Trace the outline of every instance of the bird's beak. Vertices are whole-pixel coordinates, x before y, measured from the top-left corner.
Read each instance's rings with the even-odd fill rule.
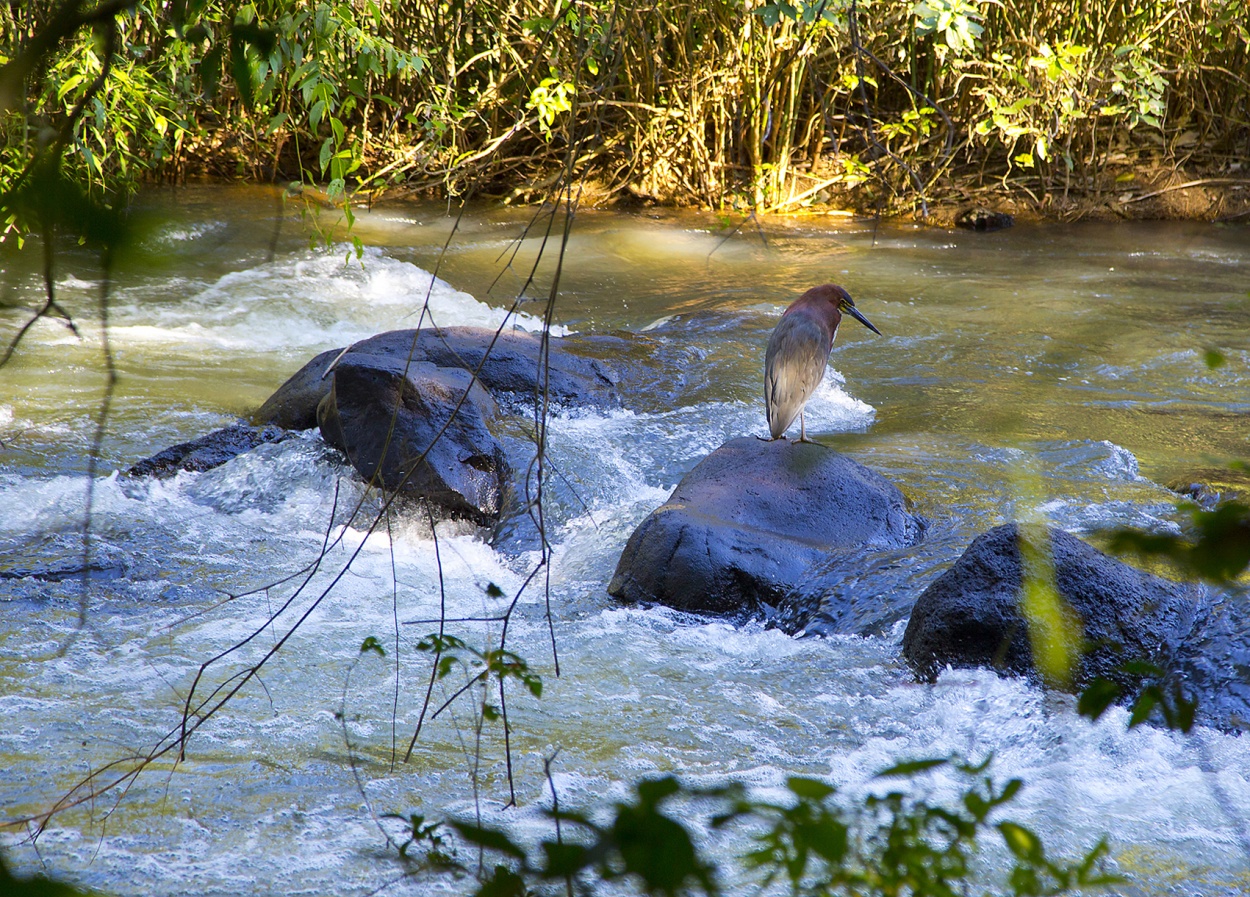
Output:
[[[842,309],[847,312],[862,324],[875,333],[881,335],[880,331],[853,305],[847,305]]]

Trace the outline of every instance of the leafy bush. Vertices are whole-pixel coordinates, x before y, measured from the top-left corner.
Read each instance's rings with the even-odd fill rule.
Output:
[[[942,767],[953,769],[967,784],[953,805],[934,804],[896,788],[852,803],[839,800],[835,787],[815,778],[790,777],[782,800],[759,799],[738,783],[716,788],[690,788],[671,776],[637,782],[632,800],[614,804],[605,823],[583,812],[552,811],[557,834],[530,850],[498,828],[457,820],[448,823],[463,843],[483,853],[477,896],[524,895],[555,881],[591,894],[597,882],[628,880],[644,894],[670,896],[694,892],[712,895],[722,894],[720,879],[730,869],[709,857],[686,826],[692,804],[715,807],[706,822],[714,830],[737,826],[748,831],[755,846],[742,859],[744,870],[761,889],[782,882],[793,895],[910,895],[914,897],[951,897],[966,893],[986,872],[974,863],[980,841],[990,830],[998,834],[1011,865],[1001,877],[999,892],[1017,895],[1054,895],[1120,881],[1106,871],[1107,845],[1101,841],[1074,863],[1050,858],[1036,833],[1013,821],[991,819],[1018,794],[1023,784],[1016,778],[999,787],[986,772],[990,761],[974,766],[956,760],[936,759],[899,764],[878,774],[878,780],[908,780]],[[439,828],[416,816],[411,843],[424,841],[437,861],[426,867],[449,871],[446,842]],[[468,874],[471,867],[452,861],[459,874]]]
[[[1038,0],[1017,5],[968,0],[801,0],[755,4],[725,0],[624,6],[603,0],[469,4],[414,0],[381,5],[370,0],[181,0],[117,0],[90,8],[80,0],[34,0],[0,10],[3,163],[6,183],[61,128],[65,161],[83,183],[129,188],[143,177],[182,177],[189,171],[324,183],[332,200],[348,188],[482,190],[525,198],[541,193],[555,172],[654,197],[762,209],[794,209],[838,189],[856,188],[881,202],[918,203],[953,177],[964,187],[1008,179],[1027,190],[1096,192],[1115,183],[1102,177],[1108,166],[1132,166],[1134,154],[1232,156],[1243,150],[1250,107],[1250,37],[1241,0],[1201,0],[1179,5],[1158,0],[1095,0],[1074,14],[1070,5]]]

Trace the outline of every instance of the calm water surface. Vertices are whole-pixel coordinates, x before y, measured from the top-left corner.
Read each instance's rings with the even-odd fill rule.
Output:
[[[471,716],[464,707],[426,725],[409,764],[391,765],[414,731],[429,670],[415,645],[437,616],[485,616],[499,609],[489,583],[514,596],[540,560],[525,539],[493,549],[466,525],[440,523],[437,548],[421,512],[408,507],[372,537],[343,510],[366,495],[315,434],[259,450],[208,473],[134,482],[113,471],[248,413],[313,354],[391,328],[414,326],[427,291],[436,322],[498,325],[521,291],[519,326],[535,328],[553,276],[559,222],[536,266],[546,224],[525,210],[479,211],[456,224],[438,205],[379,208],[361,216],[362,262],[344,245],[313,249],[301,220],[264,191],[210,189],[150,198],[151,227],[116,272],[109,333],[120,379],[93,491],[96,571],[84,610],[78,579],[59,575],[79,559],[87,459],[104,384],[95,304],[99,275],[86,254],[67,246],[55,279],[61,301],[79,316],[81,338],[51,320],[39,323],[0,377],[0,813],[10,819],[45,808],[86,774],[152,745],[175,726],[199,665],[259,630],[261,634],[208,672],[214,687],[257,658],[309,613],[256,683],[199,731],[183,764],[162,761],[119,801],[109,797],[60,816],[34,849],[17,834],[0,836],[20,871],[39,869],[116,894],[343,894],[432,892],[403,880],[381,831],[401,832],[380,813],[481,812],[533,838],[545,833],[543,759],[558,751],[554,779],[565,806],[593,806],[646,774],[673,771],[698,784],[736,777],[768,790],[795,772],[825,776],[854,794],[895,760],[959,752],[1027,782],[1011,816],[1038,828],[1053,851],[1071,854],[1108,835],[1131,894],[1236,894],[1250,887],[1250,742],[1202,728],[1187,737],[1147,728],[1129,731],[1119,710],[1095,724],[1076,716],[1071,701],[983,671],[946,672],[935,686],[916,685],[898,655],[907,606],[981,531],[1029,512],[1083,535],[1113,524],[1171,525],[1176,497],[1165,486],[1208,478],[1230,459],[1250,457],[1250,228],[1184,224],[1082,225],[972,234],[831,219],[773,222],[732,233],[709,215],[580,213],[568,245],[554,320],[563,331],[645,330],[672,316],[704,355],[682,405],[644,412],[559,412],[550,425],[550,598],[561,673],[556,676],[542,588],[525,590],[508,641],[545,679],[542,700],[510,699],[518,809],[509,809],[503,743],[488,727],[475,765]],[[779,312],[800,291],[827,280],[843,283],[884,335],[847,323],[807,419],[809,433],[892,478],[933,525],[917,550],[836,586],[865,609],[854,635],[794,638],[772,629],[617,605],[604,591],[628,534],[700,458],[732,436],[764,433],[761,387],[764,344]],[[41,297],[35,259],[5,252],[0,334],[7,341]],[[295,590],[282,580],[313,561],[328,534],[338,540],[306,591],[270,627],[265,624]],[[370,634],[388,647],[386,658],[358,652]],[[954,786],[939,775],[926,785],[939,797]],[[477,645],[492,633],[459,624]],[[1221,350],[1223,366],[1204,364],[1208,349]],[[725,856],[743,845],[712,841]]]

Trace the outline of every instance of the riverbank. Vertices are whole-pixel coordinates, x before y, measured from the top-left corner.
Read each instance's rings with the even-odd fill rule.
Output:
[[[1094,183],[1081,184],[1077,178],[1048,184],[1041,177],[1020,175],[987,180],[981,172],[959,172],[943,178],[921,193],[914,191],[894,195],[869,179],[854,185],[799,173],[791,200],[753,210],[743,197],[731,198],[720,209],[676,194],[655,195],[630,184],[610,184],[591,176],[566,188],[560,175],[528,177],[452,196],[442,186],[397,184],[352,194],[353,201],[368,203],[411,200],[476,198],[511,205],[532,205],[575,197],[579,206],[600,209],[633,210],[653,208],[804,218],[848,218],[877,217],[947,228],[995,229],[1016,222],[1141,221],[1203,221],[1217,223],[1250,223],[1250,165],[1212,155],[1182,165],[1144,156],[1131,161],[1124,155],[1102,171]],[[266,183],[264,179],[224,176],[225,170],[246,168],[238,158],[227,156],[200,157],[196,174],[183,180],[198,183]],[[298,185],[297,192],[328,208],[337,202],[324,185]],[[801,189],[805,179],[820,189]],[[826,160],[820,167],[827,171],[833,164]]]
[[[867,7],[781,2],[711,5],[683,1],[620,12],[614,4],[478,3],[467,9],[419,1],[393,9],[362,2],[299,4],[278,0],[241,7],[219,0],[182,13],[154,0],[133,0],[134,15],[106,15],[113,53],[100,57],[97,18],[50,0],[34,0],[0,19],[0,101],[0,187],[54,174],[66,183],[0,195],[0,220],[20,233],[37,230],[49,217],[38,200],[64,187],[111,205],[143,182],[180,182],[204,176],[268,183],[322,184],[329,196],[470,197],[525,204],[571,195],[571,184],[592,204],[663,205],[760,214],[855,213],[950,223],[970,206],[1026,218],[1240,220],[1250,214],[1244,165],[1250,154],[1250,41],[1241,0],[1200,0],[1179,6],[1135,0],[1082,7],[1039,0],[1025,4],[888,2]],[[440,34],[440,45],[413,38]]]

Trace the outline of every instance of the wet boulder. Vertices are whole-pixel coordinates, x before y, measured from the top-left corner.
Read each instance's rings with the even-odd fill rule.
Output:
[[[881,475],[822,445],[745,437],[730,440],[705,458],[683,478],[667,501],[644,520],[628,540],[608,589],[610,595],[629,602],[657,603],[688,611],[733,614],[780,606],[803,592],[810,569],[827,561],[830,553],[849,548],[891,549],[913,544],[922,537],[925,522],[909,513],[903,493]]]
[[[1165,670],[1173,670],[1182,645],[1191,632],[1202,597],[1200,589],[1157,578],[1110,557],[1068,533],[1050,527],[1034,547],[1053,569],[1053,582],[1069,624],[1077,623],[1084,642],[1077,646],[1080,659],[1072,683],[1076,688],[1100,677],[1121,685],[1130,694],[1141,678],[1126,668],[1127,663],[1144,661]],[[1011,674],[1038,677],[1030,641],[1029,622],[1019,606],[1027,568],[1019,526],[1012,524],[995,528],[975,539],[961,557],[922,593],[916,602],[903,639],[903,654],[919,678],[933,680],[943,667],[985,667]]]
[[[547,369],[543,370],[539,364],[544,352],[543,339],[540,335],[518,330],[497,331],[476,327],[446,327],[418,330],[414,349],[412,330],[390,331],[352,345],[349,355],[359,353],[399,360],[406,359],[411,351],[414,361],[429,363],[439,367],[475,371],[482,384],[498,399],[512,401],[530,399],[546,384],[550,398],[560,402],[601,407],[620,403],[614,377],[609,367],[596,359],[568,351],[562,339],[553,337],[546,340]]]
[[[276,425],[252,426],[242,421],[230,426],[214,431],[196,439],[167,448],[129,468],[126,473],[133,476],[169,477],[181,471],[203,472],[212,469],[243,453],[264,444],[282,441],[291,435],[288,430]]]
[[[547,338],[520,330],[497,331],[475,327],[388,331],[352,345],[348,350],[331,350],[317,355],[283,384],[250,418],[254,424],[274,424],[291,429],[307,429],[316,425],[316,409],[331,387],[327,373],[337,358],[379,357],[391,363],[408,362],[473,372],[496,400],[507,406],[532,408],[536,396],[545,396],[560,406],[602,408],[623,406],[627,399],[638,403],[640,410],[666,409],[678,400],[694,350],[679,340],[664,340],[624,333]]]
[[[1181,685],[1183,692],[1197,704],[1196,717],[1198,721],[1228,730],[1250,731],[1250,608],[1241,593],[1213,594],[1200,608],[1190,635],[1181,646],[1175,667],[1168,673]]]
[[[382,487],[427,499],[451,514],[485,524],[499,519],[511,474],[503,447],[489,429],[498,412],[492,397],[465,369],[443,368],[427,362],[407,365],[406,359],[376,354],[350,353],[339,360],[331,375],[330,389],[318,406],[318,420],[323,438],[344,453],[363,478]]]

